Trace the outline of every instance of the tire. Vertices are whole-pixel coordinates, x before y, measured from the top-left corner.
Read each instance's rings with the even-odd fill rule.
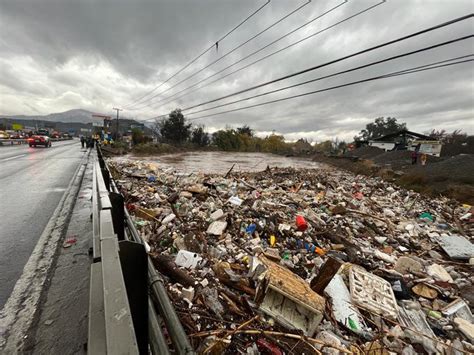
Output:
[[[31,144],[29,144],[29,147],[32,148],[34,146]]]

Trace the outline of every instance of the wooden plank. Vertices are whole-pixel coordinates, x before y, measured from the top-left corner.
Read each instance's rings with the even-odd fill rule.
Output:
[[[313,291],[321,295],[326,287],[330,282],[339,269],[342,264],[339,260],[329,257],[320,269],[318,275],[311,280],[310,286]]]

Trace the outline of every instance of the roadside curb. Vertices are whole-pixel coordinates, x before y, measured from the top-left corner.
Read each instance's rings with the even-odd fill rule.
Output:
[[[84,156],[75,172],[71,182],[62,197],[50,220],[41,235],[12,292],[4,307],[0,312],[0,352],[11,353],[16,353],[22,348],[29,330],[38,315],[40,301],[48,282],[48,278],[53,270],[58,253],[60,243],[67,229],[82,182],[90,156],[91,149]]]

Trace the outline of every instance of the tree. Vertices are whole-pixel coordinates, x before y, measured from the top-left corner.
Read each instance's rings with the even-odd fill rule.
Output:
[[[428,133],[429,137],[434,138],[432,139],[442,141],[446,138],[447,134],[446,130],[442,129],[440,130],[432,129],[431,132]]]
[[[333,149],[333,142],[329,141],[331,140],[327,140],[320,143],[319,143],[314,146],[314,150],[319,153],[331,153]]]
[[[168,118],[163,120],[161,123],[161,127],[160,132],[164,140],[173,143],[182,143],[186,141],[190,137],[191,131],[191,124],[187,124],[185,118],[180,109],[176,109],[170,113]]]
[[[144,142],[144,136],[143,131],[137,128],[133,128],[132,131],[132,141],[134,145],[136,145]]]
[[[208,134],[205,130],[205,129],[204,125],[199,125],[193,129],[191,136],[191,142],[196,145],[201,146],[201,147],[209,145],[210,140]]]
[[[375,121],[366,125],[366,128],[360,131],[359,135],[354,137],[354,141],[366,141],[375,139],[388,134],[394,133],[398,131],[407,129],[406,123],[398,123],[396,118],[392,117],[386,117],[388,118],[381,117],[377,117]]]
[[[285,153],[290,151],[289,145],[285,142],[284,137],[285,136],[280,135],[272,134],[266,137],[265,137],[262,143],[262,144],[263,151],[273,153]]]
[[[254,136],[253,135],[253,131],[248,125],[244,125],[244,126],[237,128],[237,133],[239,134],[246,135],[250,137]]]
[[[220,130],[213,133],[212,138],[213,144],[217,146],[220,149],[226,151],[239,151],[241,147],[241,142],[237,133],[234,129],[227,129],[225,130]]]
[[[151,126],[150,128],[154,137],[159,141],[162,137],[161,132],[162,125],[162,121],[157,119],[155,119],[155,120]]]

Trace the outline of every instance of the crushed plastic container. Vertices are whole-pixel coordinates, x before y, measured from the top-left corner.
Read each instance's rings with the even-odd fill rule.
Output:
[[[305,231],[308,227],[308,225],[304,217],[300,215],[297,215],[296,218],[296,225],[298,230],[301,231]]]

